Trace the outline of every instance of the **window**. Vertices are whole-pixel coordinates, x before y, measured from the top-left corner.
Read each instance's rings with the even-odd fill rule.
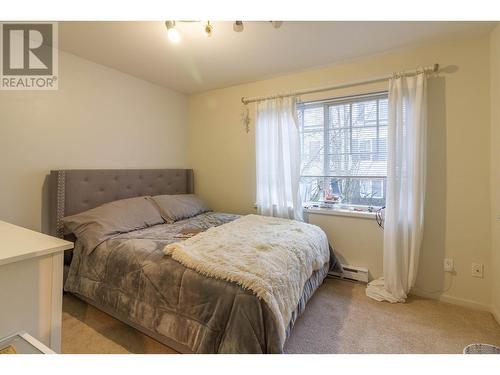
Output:
[[[303,201],[309,204],[316,202],[338,202],[347,205],[355,205],[377,207],[385,205],[387,164],[387,136],[388,106],[387,93],[366,95],[344,99],[333,99],[328,101],[303,103],[298,106],[298,114],[301,137],[301,193]]]

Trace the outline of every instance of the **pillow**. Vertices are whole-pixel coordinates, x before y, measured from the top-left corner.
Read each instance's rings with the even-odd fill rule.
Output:
[[[83,244],[89,253],[107,239],[115,235],[159,224],[164,222],[157,208],[150,197],[136,197],[107,203],[89,210],[72,216],[64,217],[62,220],[66,228],[76,236]]]
[[[160,195],[152,197],[160,209],[160,214],[167,223],[172,223],[179,220],[189,218],[208,211],[210,210],[206,203],[195,195],[191,194],[182,194],[178,195]]]

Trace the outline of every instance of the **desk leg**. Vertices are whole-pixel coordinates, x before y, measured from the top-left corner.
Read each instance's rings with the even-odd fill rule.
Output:
[[[52,273],[51,308],[51,320],[50,343],[50,347],[57,353],[61,353],[61,340],[62,318],[62,303],[63,281],[63,270],[64,266],[63,261],[63,253],[58,253],[53,255],[52,256]]]

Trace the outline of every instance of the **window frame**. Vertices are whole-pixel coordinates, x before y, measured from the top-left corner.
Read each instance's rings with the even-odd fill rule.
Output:
[[[368,155],[369,161],[376,162],[383,161],[387,162],[387,157],[381,157],[380,148],[382,143],[380,136],[380,127],[388,127],[388,124],[380,125],[380,109],[379,100],[388,99],[388,91],[379,91],[375,92],[319,100],[305,101],[297,103],[297,111],[300,112],[300,141],[302,146],[304,143],[304,134],[318,132],[317,126],[310,130],[304,130],[303,125],[304,110],[307,108],[323,107],[323,122],[322,126],[323,138],[323,155],[318,154],[320,158],[323,157],[323,175],[303,175],[301,170],[300,178],[323,178],[323,190],[326,183],[326,179],[332,178],[343,179],[374,180],[381,180],[381,190],[382,194],[372,198],[385,200],[384,188],[386,184],[387,175],[382,176],[378,175],[331,175],[329,163],[332,155],[358,155],[361,161]],[[371,100],[376,100],[376,115],[373,125],[355,126],[353,119],[353,108],[352,104]],[[370,128],[376,128],[376,138],[369,138],[369,144],[370,152],[361,152],[359,143],[356,148],[357,152],[353,152],[353,130],[358,129],[367,129]],[[336,105],[345,105],[349,103],[349,126],[332,127],[330,123],[330,107]],[[349,131],[349,152],[332,152],[330,142],[330,134],[332,130],[337,131]],[[381,207],[376,205],[358,205],[346,202],[341,204],[341,206],[350,205],[350,206],[375,207]],[[303,149],[301,145],[301,164],[302,162],[302,151]],[[387,137],[385,142],[387,146]]]

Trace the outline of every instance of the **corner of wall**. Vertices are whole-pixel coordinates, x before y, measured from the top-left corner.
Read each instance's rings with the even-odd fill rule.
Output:
[[[491,312],[498,324],[500,325],[500,311],[498,309],[492,308]]]
[[[490,120],[491,124],[490,129],[490,196],[491,218],[491,258],[493,278],[492,284],[491,305],[491,312],[500,325],[500,222],[498,218],[500,211],[500,198],[498,191],[500,184],[500,150],[498,146],[498,142],[500,138],[500,110],[497,105],[500,100],[500,21],[490,34]]]

